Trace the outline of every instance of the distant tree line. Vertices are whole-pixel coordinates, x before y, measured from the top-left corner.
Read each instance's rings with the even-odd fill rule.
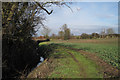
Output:
[[[109,28],[105,30],[105,28],[102,32],[101,30],[101,33],[93,33],[91,34],[83,33],[80,35],[76,35],[72,34],[70,28],[67,27],[67,24],[65,24],[60,28],[60,32],[59,30],[58,35],[56,34],[52,34],[50,38],[55,39],[61,39],[65,40],[74,39],[91,39],[104,38],[113,38],[120,37],[120,34],[116,34],[112,28]]]

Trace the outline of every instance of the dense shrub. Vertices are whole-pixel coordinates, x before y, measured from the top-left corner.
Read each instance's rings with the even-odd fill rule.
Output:
[[[84,33],[82,34],[81,35],[81,39],[89,39],[90,37],[91,36],[85,33]]]
[[[20,75],[18,72],[22,72],[25,68],[26,66],[28,71],[32,69],[32,68],[36,66],[39,61],[39,57],[37,53],[37,50],[36,50],[38,46],[36,42],[30,39],[29,38],[24,40],[25,41],[22,41],[18,39],[16,39],[16,40],[11,37],[12,36],[7,35],[3,35],[2,42],[2,54],[3,70],[3,78],[14,77]]]
[[[2,67],[3,65],[2,72],[2,76],[3,78],[18,77],[22,75],[24,74],[28,75],[26,74],[28,73],[34,68],[35,68],[40,61],[40,56],[44,57],[42,58],[47,58],[54,50],[56,46],[53,44],[47,45],[43,45],[39,46],[37,42],[32,40],[29,38],[23,40],[19,39],[15,39],[13,36],[7,35],[3,35],[2,41],[3,45],[2,43],[2,50],[3,48],[2,53],[3,53],[2,58],[2,64],[3,62]],[[48,39],[47,40],[48,42]],[[21,73],[22,71],[22,74]]]
[[[97,33],[93,33],[92,32],[91,37],[95,39],[100,37],[101,36]]]

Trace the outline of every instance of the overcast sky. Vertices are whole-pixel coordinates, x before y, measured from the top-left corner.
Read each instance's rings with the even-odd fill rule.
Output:
[[[116,2],[73,2],[72,4],[68,4],[71,8],[70,10],[69,8],[64,6],[65,7],[59,7],[55,6],[50,9],[53,9],[54,10],[52,14],[51,15],[47,15],[46,18],[46,23],[45,21],[46,26],[48,26],[51,30],[51,34],[53,33],[57,34],[60,29],[60,28],[63,24],[67,24],[69,28],[70,28],[72,33],[76,35],[80,35],[82,33],[87,33],[89,34],[95,32],[100,33],[105,27],[105,29],[109,28],[113,28],[116,33],[118,32],[118,3]],[[36,33],[38,33],[39,36],[40,34],[40,30]],[[71,10],[72,8],[73,12]]]

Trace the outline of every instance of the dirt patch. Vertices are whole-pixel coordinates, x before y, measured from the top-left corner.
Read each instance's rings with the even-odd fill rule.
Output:
[[[30,73],[27,78],[46,78],[55,68],[56,65],[54,65],[55,64],[55,59],[53,60],[53,58],[49,58],[45,60],[42,64],[36,68]],[[53,62],[54,61],[54,62]]]
[[[103,68],[100,70],[101,72],[104,76],[104,78],[117,77],[119,77],[120,76],[119,71],[118,69],[107,63],[101,59],[97,56],[96,57],[95,53],[92,53],[84,51],[80,49],[68,48],[79,52],[87,58],[92,60],[93,61],[98,65]]]
[[[83,76],[84,78],[88,77],[86,75],[86,70],[85,72],[84,66],[82,66],[80,62],[76,59],[72,53],[68,52],[76,63],[77,63],[81,72],[80,71],[80,76]]]

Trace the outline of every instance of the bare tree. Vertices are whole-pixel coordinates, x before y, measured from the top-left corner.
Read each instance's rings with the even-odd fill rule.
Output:
[[[71,39],[70,38],[71,35],[70,30],[67,26],[67,24],[65,24],[61,27],[61,31],[58,33],[62,36],[60,37],[64,37],[64,41],[65,40]]]
[[[45,36],[45,38],[49,38],[49,35],[51,31],[52,30],[48,27],[43,27],[42,31],[41,29],[41,34]]]
[[[114,34],[115,33],[113,29],[112,28],[108,28],[107,30],[107,34]]]
[[[64,32],[63,31],[59,31],[58,34],[59,38],[63,39],[64,35]]]

